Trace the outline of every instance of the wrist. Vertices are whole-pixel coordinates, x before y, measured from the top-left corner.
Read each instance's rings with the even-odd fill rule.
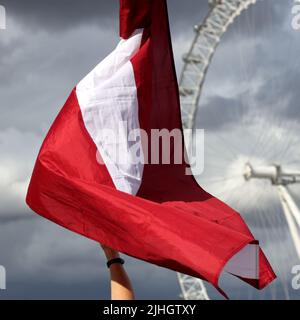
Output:
[[[120,257],[119,252],[116,251],[111,249],[107,249],[106,251],[105,249],[105,255],[107,259],[108,260],[109,260],[113,259],[118,258]]]

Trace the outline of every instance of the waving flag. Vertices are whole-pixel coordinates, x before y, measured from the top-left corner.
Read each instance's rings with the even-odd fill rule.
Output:
[[[29,187],[27,198],[28,205],[39,214],[71,230],[133,257],[203,279],[210,282],[221,291],[217,282],[222,271],[230,272],[259,289],[271,282],[275,276],[259,245],[238,213],[200,187],[192,175],[186,175],[187,165],[185,161],[175,161],[175,146],[184,149],[183,138],[171,144],[170,164],[164,164],[159,155],[154,162],[147,161],[154,151],[152,142],[145,144],[143,136],[151,137],[152,130],[182,130],[178,89],[174,65],[166,4],[165,0],[120,0],[120,31],[121,41],[113,52],[90,72],[74,89],[52,126],[40,150]],[[118,140],[113,140],[109,132],[118,132]],[[122,159],[115,156],[116,146]],[[138,154],[139,161],[133,161]],[[134,131],[133,137],[127,136]],[[160,152],[165,152],[160,146]]]

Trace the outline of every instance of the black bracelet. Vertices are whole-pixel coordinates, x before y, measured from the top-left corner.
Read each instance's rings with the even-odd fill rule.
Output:
[[[111,265],[115,263],[119,263],[123,265],[125,262],[122,258],[116,258],[112,259],[108,261],[107,262],[107,268],[110,268]]]

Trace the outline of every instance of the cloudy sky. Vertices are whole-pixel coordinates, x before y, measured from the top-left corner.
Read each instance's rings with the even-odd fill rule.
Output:
[[[118,1],[90,0],[86,1],[56,0],[0,0],[7,10],[7,29],[0,32],[0,264],[7,268],[7,291],[0,291],[0,298],[78,298],[105,299],[109,297],[108,276],[103,255],[97,244],[63,229],[39,217],[26,208],[24,200],[27,185],[38,150],[50,125],[74,86],[85,75],[114,48],[118,41]],[[209,190],[240,210],[251,226],[254,233],[262,238],[266,251],[281,276],[273,291],[256,294],[238,281],[225,277],[222,281],[232,298],[267,297],[285,297],[287,289],[291,298],[300,298],[300,292],[292,291],[289,284],[291,267],[297,261],[274,188],[267,182],[247,184],[242,179],[242,168],[246,160],[264,164],[276,161],[297,169],[300,150],[299,145],[300,93],[298,86],[300,75],[299,61],[300,47],[300,31],[293,30],[291,26],[293,0],[260,0],[236,20],[222,39],[209,70],[202,94],[197,119],[197,127],[205,129],[207,145],[205,173],[197,179]],[[209,9],[206,0],[168,0],[175,58],[178,76],[182,68],[181,56],[188,50],[194,35],[193,26],[203,20]],[[126,257],[128,270],[131,276],[139,298],[160,299],[178,299],[179,290],[176,273]],[[219,298],[215,290],[208,286],[211,298]],[[297,201],[300,200],[296,188],[291,190]]]

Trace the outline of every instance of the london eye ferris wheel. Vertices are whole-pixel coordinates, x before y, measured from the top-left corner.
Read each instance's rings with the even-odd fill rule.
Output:
[[[207,129],[205,135],[205,170],[197,179],[204,188],[238,210],[248,221],[253,231],[261,240],[278,276],[276,283],[269,289],[261,294],[262,298],[290,298],[290,280],[288,266],[300,260],[300,213],[296,190],[300,184],[300,164],[299,156],[300,146],[299,131],[300,123],[298,119],[287,121],[266,108],[258,108],[260,101],[255,100],[251,94],[240,99],[237,103],[224,109],[221,113],[209,110],[209,103],[203,107],[201,100],[207,76],[215,54],[225,34],[236,20],[247,18],[245,11],[260,2],[267,6],[273,6],[274,2],[266,0],[209,0],[210,10],[204,21],[194,27],[195,35],[189,50],[183,57],[183,67],[179,82],[183,126],[187,129],[194,129],[198,127],[202,112],[206,112],[213,121],[227,113],[236,113],[236,122],[229,127]],[[205,285],[202,281],[183,274],[177,274],[183,299],[195,299],[206,300],[210,298]],[[242,44],[232,48],[232,68],[240,68],[244,82],[248,83],[248,89],[255,90],[252,80],[253,73],[244,53],[247,47]],[[277,84],[271,83],[267,93],[272,96]],[[255,21],[249,21],[249,30],[255,28]],[[190,153],[190,137],[186,137],[187,148]],[[237,35],[239,30],[233,30]],[[225,70],[229,66],[224,64]],[[258,52],[256,59],[260,58]],[[237,87],[237,92],[242,89]]]

